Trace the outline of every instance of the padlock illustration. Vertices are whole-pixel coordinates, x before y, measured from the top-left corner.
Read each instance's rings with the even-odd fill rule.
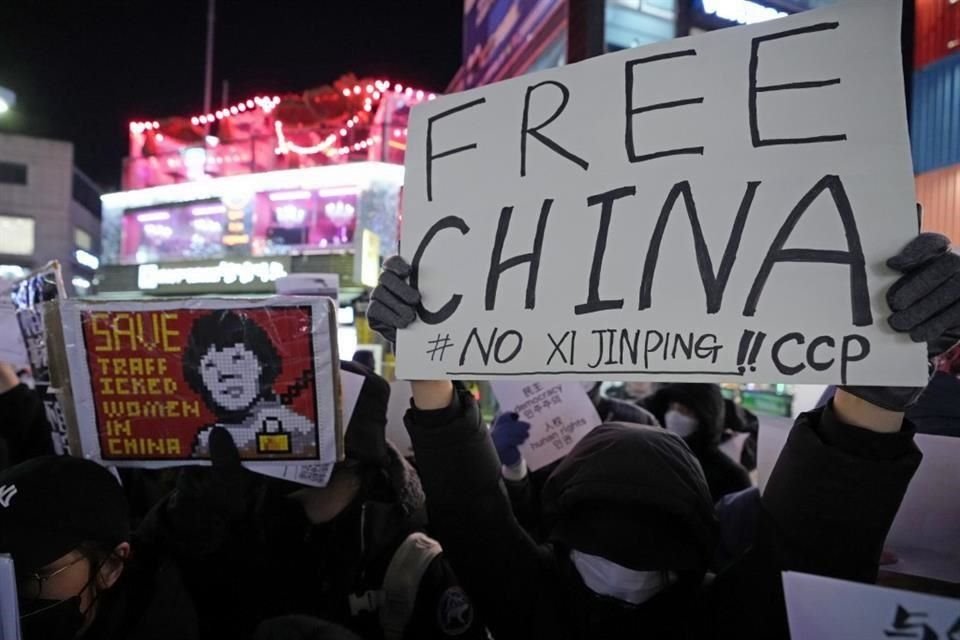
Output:
[[[257,434],[257,452],[270,454],[285,453],[292,453],[292,445],[290,434],[284,431],[282,422],[280,418],[271,416],[263,419],[259,430]]]

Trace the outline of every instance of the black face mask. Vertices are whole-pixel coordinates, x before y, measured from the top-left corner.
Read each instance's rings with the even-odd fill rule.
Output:
[[[21,607],[21,615],[20,620],[23,640],[73,640],[84,625],[85,618],[80,608],[81,599],[78,595],[64,600],[36,599]]]

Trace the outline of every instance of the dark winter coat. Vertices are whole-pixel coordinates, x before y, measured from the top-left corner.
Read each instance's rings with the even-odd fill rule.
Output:
[[[672,384],[663,386],[644,400],[646,408],[663,424],[671,403],[678,402],[694,412],[699,423],[698,430],[692,435],[684,439],[699,461],[707,480],[713,500],[717,501],[725,495],[751,487],[749,474],[744,467],[731,459],[718,448],[723,437],[726,418],[726,405],[718,386],[709,384]]]
[[[914,406],[910,407],[907,411],[907,417],[916,424],[917,432],[936,435],[960,437],[960,379],[955,375],[941,371],[934,375]]]
[[[377,612],[365,606],[367,592],[379,591],[389,564],[401,543],[412,533],[426,529],[422,490],[415,472],[396,450],[390,449],[391,471],[368,469],[361,494],[331,522],[317,526],[308,521],[299,503],[287,497],[290,484],[266,479],[256,491],[253,509],[242,519],[217,526],[202,525],[192,531],[189,523],[201,517],[195,504],[171,498],[160,505],[146,520],[153,537],[176,549],[191,592],[197,600],[204,637],[249,638],[261,620],[292,614],[307,615],[340,624],[366,639],[378,640],[383,637]],[[432,561],[416,592],[416,606],[404,637],[415,640],[453,637],[482,639],[484,631],[456,578],[442,554]],[[351,608],[351,595],[356,601]]]
[[[880,434],[840,424],[830,409],[800,416],[768,483],[755,546],[707,589],[686,581],[638,607],[629,607],[591,593],[579,578],[563,540],[587,540],[590,533],[562,527],[552,544],[537,545],[517,522],[502,487],[500,464],[473,397],[460,387],[450,407],[436,411],[409,410],[406,420],[423,481],[432,530],[497,640],[519,639],[718,638],[742,637],[772,639],[787,637],[780,571],[795,570],[867,582],[875,577],[883,541],[920,459],[909,425],[899,434]],[[593,515],[605,513],[601,505],[581,504],[580,496],[606,496],[621,506],[635,505],[635,523],[657,523],[666,512],[679,543],[668,550],[679,557],[682,548],[696,549],[683,562],[693,576],[713,526],[710,504],[698,467],[665,440],[677,438],[661,431],[648,453],[663,448],[652,467],[672,473],[644,488],[641,483],[622,483],[620,465],[610,466],[612,484],[605,480],[604,469],[567,469],[554,487],[548,480],[552,518],[590,528]],[[614,546],[628,556],[632,547],[623,535],[624,509],[613,509],[597,521],[595,535],[616,541]],[[630,529],[648,540],[668,540],[664,530]],[[584,518],[563,518],[565,504]],[[633,468],[642,474],[647,461],[633,460]],[[644,557],[617,558],[642,565]],[[645,446],[642,437],[631,446]],[[687,505],[675,501],[686,495]]]
[[[32,458],[54,453],[50,427],[41,398],[37,393],[25,385],[21,384],[0,395],[0,470]]]
[[[176,565],[167,558],[156,554],[156,550],[145,544],[140,544],[135,537],[133,544],[133,556],[116,585],[101,595],[96,617],[92,626],[83,636],[84,640],[168,640],[174,638],[181,640],[197,640],[201,637],[196,609]]]

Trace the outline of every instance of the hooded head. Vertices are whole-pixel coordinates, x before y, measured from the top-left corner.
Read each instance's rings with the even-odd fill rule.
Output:
[[[725,420],[725,403],[719,386],[714,384],[677,383],[665,385],[647,399],[645,405],[667,429],[671,429],[672,418],[680,413],[680,419],[689,418],[694,423],[692,432],[680,433],[689,446],[695,451],[718,444],[722,437]],[[676,405],[682,407],[678,412]]]
[[[707,569],[715,547],[716,525],[710,492],[698,462],[680,438],[660,428],[609,422],[596,428],[582,439],[551,475],[543,489],[543,508],[553,540],[572,550],[601,558],[633,571],[675,572],[683,583],[699,583]]]

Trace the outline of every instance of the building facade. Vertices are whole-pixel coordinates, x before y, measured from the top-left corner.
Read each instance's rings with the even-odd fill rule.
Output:
[[[11,276],[22,275],[52,260],[61,262],[66,287],[71,293],[83,295],[90,291],[95,272],[99,265],[101,218],[100,189],[73,164],[73,145],[66,142],[4,133],[0,133],[0,274]]]

